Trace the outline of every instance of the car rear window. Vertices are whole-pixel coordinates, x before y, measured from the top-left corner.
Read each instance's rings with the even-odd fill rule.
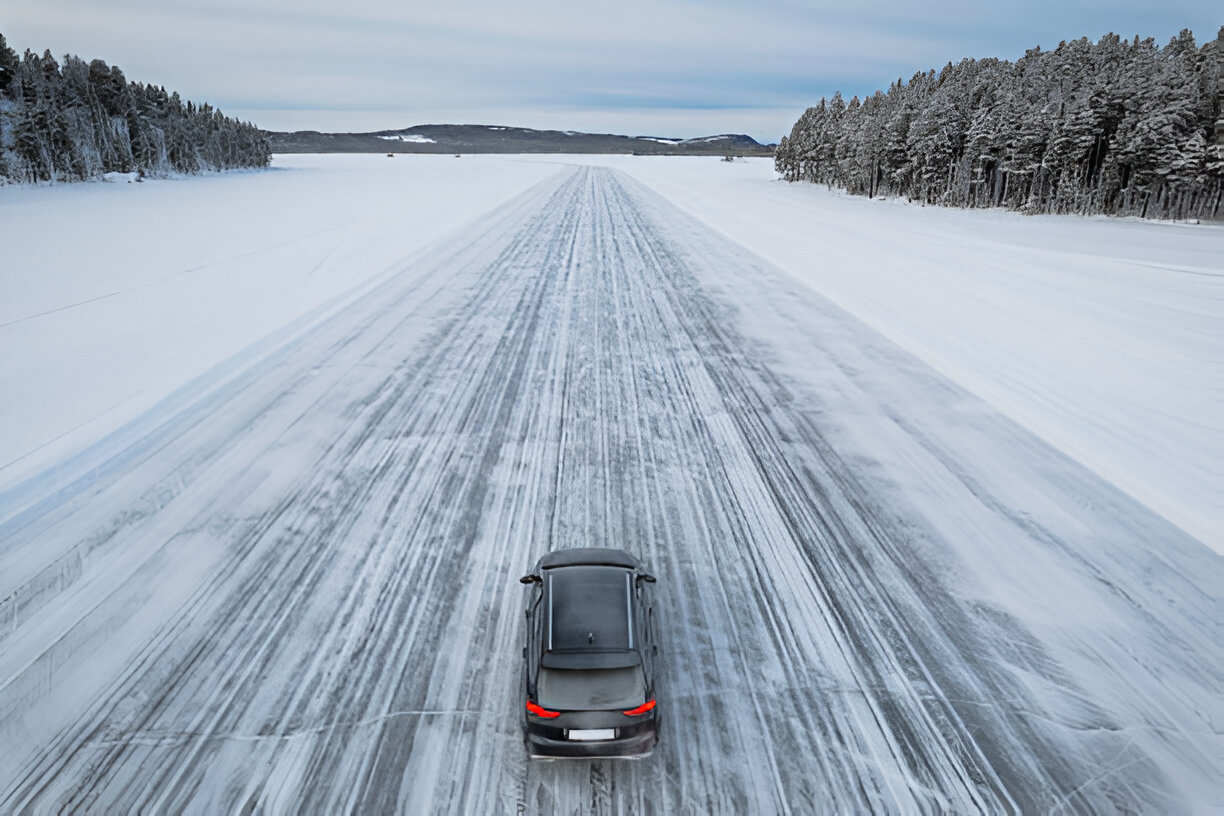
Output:
[[[644,676],[641,666],[624,668],[591,670],[566,670],[541,668],[537,680],[537,703],[544,708],[558,710],[609,710],[635,707],[644,703],[646,693]]]

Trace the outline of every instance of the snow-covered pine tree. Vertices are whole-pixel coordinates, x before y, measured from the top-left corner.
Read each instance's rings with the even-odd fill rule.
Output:
[[[209,106],[183,102],[177,94],[168,94],[164,88],[127,82],[121,70],[98,59],[88,63],[69,54],[60,63],[48,51],[40,56],[28,50],[20,60],[0,34],[0,182],[72,181],[96,177],[106,172],[139,170],[154,175],[171,172],[196,173],[204,170],[266,166],[271,157],[266,136],[255,126],[227,118]]]

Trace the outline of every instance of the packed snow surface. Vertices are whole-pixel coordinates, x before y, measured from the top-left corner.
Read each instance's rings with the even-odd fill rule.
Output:
[[[713,173],[706,161],[636,162],[613,159],[613,164],[656,190],[678,206],[791,275],[1213,547],[1224,553],[1224,264],[1224,227],[1061,216],[1027,217],[1004,211],[966,211],[847,196],[810,184],[789,184],[777,179],[766,159],[723,164]]]
[[[110,433],[196,377],[296,319],[349,297],[374,278],[401,268],[407,257],[556,172],[554,167],[515,162],[412,161],[399,171],[383,156],[361,161],[345,156],[294,163],[278,160],[274,171],[128,184],[91,184],[36,188],[0,188],[0,351],[0,492]]]
[[[274,171],[159,182],[0,190],[0,745],[0,812],[870,812],[1188,812],[1224,808],[1220,610],[1221,315],[1221,228],[951,211],[851,198],[775,181],[767,161],[598,157],[278,157]],[[522,571],[548,549],[606,545],[634,550],[659,578],[661,745],[643,762],[528,762],[518,733]]]

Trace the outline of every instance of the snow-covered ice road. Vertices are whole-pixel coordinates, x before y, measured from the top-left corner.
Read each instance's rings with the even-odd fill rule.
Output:
[[[250,352],[70,463],[0,495],[0,812],[273,812],[368,813],[1182,812],[1224,806],[1220,606],[1224,559],[774,269],[613,169],[563,168],[463,236],[422,253],[347,305]],[[605,545],[636,551],[659,578],[663,730],[659,750],[643,761],[528,762],[518,730],[522,573],[547,549]]]

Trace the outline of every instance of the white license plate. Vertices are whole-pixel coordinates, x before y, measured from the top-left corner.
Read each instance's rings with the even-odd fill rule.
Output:
[[[568,730],[568,737],[570,740],[581,741],[592,741],[609,740],[615,738],[615,729],[588,729],[586,730]]]

